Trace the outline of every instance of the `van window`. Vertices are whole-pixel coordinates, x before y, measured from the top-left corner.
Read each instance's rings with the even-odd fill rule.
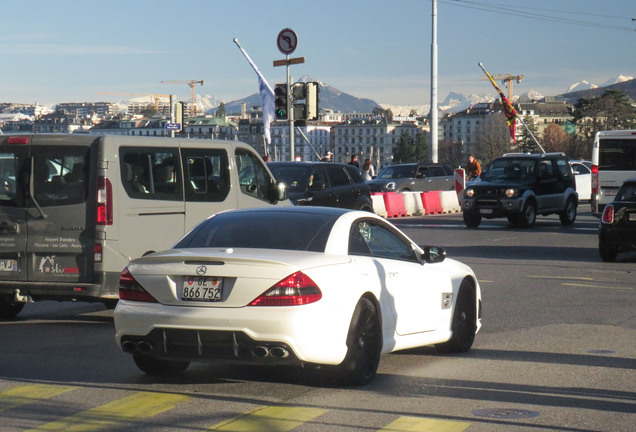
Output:
[[[16,183],[18,168],[18,156],[12,153],[0,153],[0,205],[17,205],[17,198]]]
[[[182,150],[184,161],[186,201],[205,202],[221,202],[225,200],[229,193],[230,187],[229,159],[226,151],[222,149],[210,149],[188,148]]]
[[[120,147],[120,162],[121,180],[127,194],[132,198],[141,199],[164,200],[183,201],[183,196],[181,182],[181,173],[178,152],[177,148],[148,148]]]
[[[57,206],[83,203],[87,200],[88,184],[86,171],[89,164],[88,147],[76,147],[68,146],[63,149],[43,147],[39,147],[37,154],[33,154],[32,161],[33,196],[39,205],[43,207]]]
[[[240,188],[241,192],[247,195],[265,200],[267,200],[268,189],[270,184],[271,178],[263,165],[255,155],[243,149],[237,149],[235,156],[239,177]]]

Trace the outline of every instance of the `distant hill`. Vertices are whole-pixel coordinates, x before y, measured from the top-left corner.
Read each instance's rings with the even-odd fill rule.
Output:
[[[381,105],[371,99],[363,98],[358,98],[312,78],[308,76],[303,76],[298,82],[319,82],[319,107],[322,109],[330,109],[336,112],[348,112],[369,113]],[[225,108],[227,113],[241,113],[241,105],[245,103],[248,110],[255,106],[261,106],[261,99],[259,93],[255,93],[247,97],[237,100],[225,103]],[[208,111],[211,113],[215,112],[217,107]]]
[[[572,103],[576,103],[578,99],[582,98],[599,97],[607,90],[620,90],[627,94],[628,97],[634,101],[636,101],[636,79],[632,79],[603,87],[589,88],[589,89],[565,93],[560,96]]]

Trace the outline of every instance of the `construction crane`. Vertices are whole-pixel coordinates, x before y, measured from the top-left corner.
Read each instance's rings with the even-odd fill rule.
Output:
[[[510,102],[512,102],[513,92],[513,81],[520,83],[523,79],[523,75],[501,74],[492,74],[493,79],[497,80],[501,80],[502,84],[504,84],[508,89],[508,98]],[[482,76],[480,80],[488,80],[488,78]]]
[[[158,112],[160,99],[163,97],[170,98],[170,95],[154,94],[139,93],[123,92],[98,92],[98,94],[110,95],[119,96],[144,97],[152,97],[154,101],[154,110]]]
[[[161,83],[168,84],[188,84],[190,88],[191,92],[190,115],[191,116],[195,116],[195,88],[196,84],[204,85],[205,81],[203,80],[174,80],[172,81],[161,81]]]

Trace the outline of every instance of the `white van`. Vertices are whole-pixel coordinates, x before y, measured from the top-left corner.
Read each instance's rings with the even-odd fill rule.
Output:
[[[18,314],[26,301],[52,300],[102,301],[110,306],[117,302],[120,272],[131,259],[156,251],[169,248],[193,226],[211,214],[227,209],[289,204],[284,186],[277,184],[264,162],[251,146],[235,141],[116,136],[103,136],[52,134],[0,135],[0,318],[11,318]]]
[[[591,199],[592,213],[599,218],[606,204],[611,202],[625,179],[636,176],[636,130],[610,130],[596,133],[593,145],[592,160],[592,190]]]

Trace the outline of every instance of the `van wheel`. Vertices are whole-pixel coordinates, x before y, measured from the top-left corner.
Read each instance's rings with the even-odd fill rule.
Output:
[[[11,319],[15,318],[24,307],[25,303],[21,302],[15,302],[10,295],[0,296],[0,319]]]

